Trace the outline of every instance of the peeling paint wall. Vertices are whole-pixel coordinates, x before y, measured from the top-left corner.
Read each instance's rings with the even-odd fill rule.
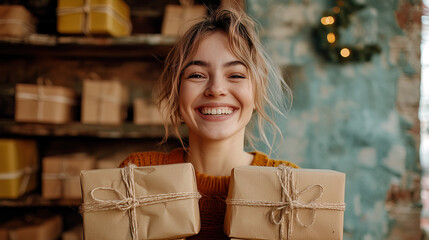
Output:
[[[344,239],[420,239],[420,173],[418,152],[419,140],[419,129],[418,113],[420,90],[420,64],[421,2],[417,0],[382,0],[375,1],[363,0],[355,1],[367,6],[351,17],[351,26],[341,31],[342,43],[363,44],[378,43],[382,49],[381,53],[376,55],[368,62],[339,64],[326,62],[314,49],[310,30],[317,25],[324,11],[334,6],[336,1],[296,0],[285,1],[277,0],[246,0],[246,9],[251,16],[259,21],[263,28],[261,34],[264,42],[274,60],[281,65],[287,74],[294,93],[294,105],[287,119],[278,123],[284,131],[285,141],[272,157],[290,160],[306,168],[322,168],[338,170],[346,173],[346,199],[347,209],[345,213],[344,232]],[[261,144],[260,149],[267,151]]]

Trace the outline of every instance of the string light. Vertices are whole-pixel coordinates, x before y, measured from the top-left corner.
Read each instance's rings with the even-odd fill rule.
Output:
[[[340,51],[340,55],[345,58],[349,57],[351,52],[350,51],[348,48],[342,48]]]
[[[321,19],[321,23],[324,25],[330,25],[334,23],[335,21],[334,17],[330,16],[325,16],[327,17],[322,17]]]
[[[333,43],[336,41],[336,37],[334,33],[328,33],[327,36],[327,41],[332,44]]]

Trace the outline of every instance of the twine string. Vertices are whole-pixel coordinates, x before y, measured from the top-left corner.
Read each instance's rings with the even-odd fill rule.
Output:
[[[277,168],[281,171],[275,171],[280,182],[282,191],[280,202],[259,200],[235,199],[227,199],[226,203],[230,205],[258,207],[273,207],[270,213],[271,217],[271,220],[274,224],[279,225],[279,235],[281,240],[288,239],[292,239],[293,226],[294,218],[299,225],[306,228],[311,226],[314,224],[316,217],[316,210],[326,210],[345,211],[345,203],[321,203],[315,202],[323,195],[324,189],[320,184],[314,184],[307,187],[301,191],[296,191],[295,186],[296,180],[291,167],[281,165]],[[300,196],[306,192],[315,188],[319,188],[318,194],[310,202],[303,202],[299,200]],[[311,210],[312,214],[310,223],[306,224],[302,222],[297,211],[299,209],[306,209]],[[285,237],[285,220],[286,214],[288,222],[286,238]]]
[[[197,192],[185,192],[161,194],[158,194],[136,197],[135,190],[134,171],[135,165],[131,164],[121,169],[122,180],[124,183],[126,189],[125,194],[112,187],[98,187],[91,190],[90,194],[94,202],[90,203],[83,203],[80,208],[80,212],[89,212],[102,211],[117,210],[128,211],[128,215],[130,223],[130,232],[133,240],[138,240],[138,230],[136,207],[145,206],[174,201],[194,198],[198,199],[202,196]],[[96,191],[111,191],[117,194],[119,198],[118,200],[102,199],[95,196]]]

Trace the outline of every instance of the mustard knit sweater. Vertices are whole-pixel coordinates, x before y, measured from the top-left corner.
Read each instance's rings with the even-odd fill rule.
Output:
[[[230,176],[225,176],[219,177],[215,176],[211,176],[196,172],[196,178],[198,190],[202,195],[202,197],[199,201],[201,224],[201,229],[198,235],[186,238],[189,239],[206,239],[204,240],[214,239],[218,240],[223,239],[229,239],[223,230],[223,225],[226,208],[225,200],[227,196],[228,192]],[[184,163],[185,155],[185,151],[182,149],[176,149],[169,153],[151,152],[144,152],[134,153],[130,155],[121,163],[120,168],[132,163],[138,166],[144,166],[159,165],[179,163]],[[252,152],[254,158],[251,165],[258,166],[268,166],[275,167],[283,163],[291,167],[298,168],[295,164],[285,161],[268,159],[267,155],[260,152]]]

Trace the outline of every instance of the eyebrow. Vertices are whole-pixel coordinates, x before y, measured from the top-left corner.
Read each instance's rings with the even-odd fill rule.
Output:
[[[205,67],[209,66],[209,63],[205,61],[197,60],[195,61],[191,61],[183,68],[185,69],[192,65],[202,66]],[[246,66],[243,62],[236,60],[234,61],[227,62],[223,64],[223,67],[228,67],[237,65],[241,65]]]

